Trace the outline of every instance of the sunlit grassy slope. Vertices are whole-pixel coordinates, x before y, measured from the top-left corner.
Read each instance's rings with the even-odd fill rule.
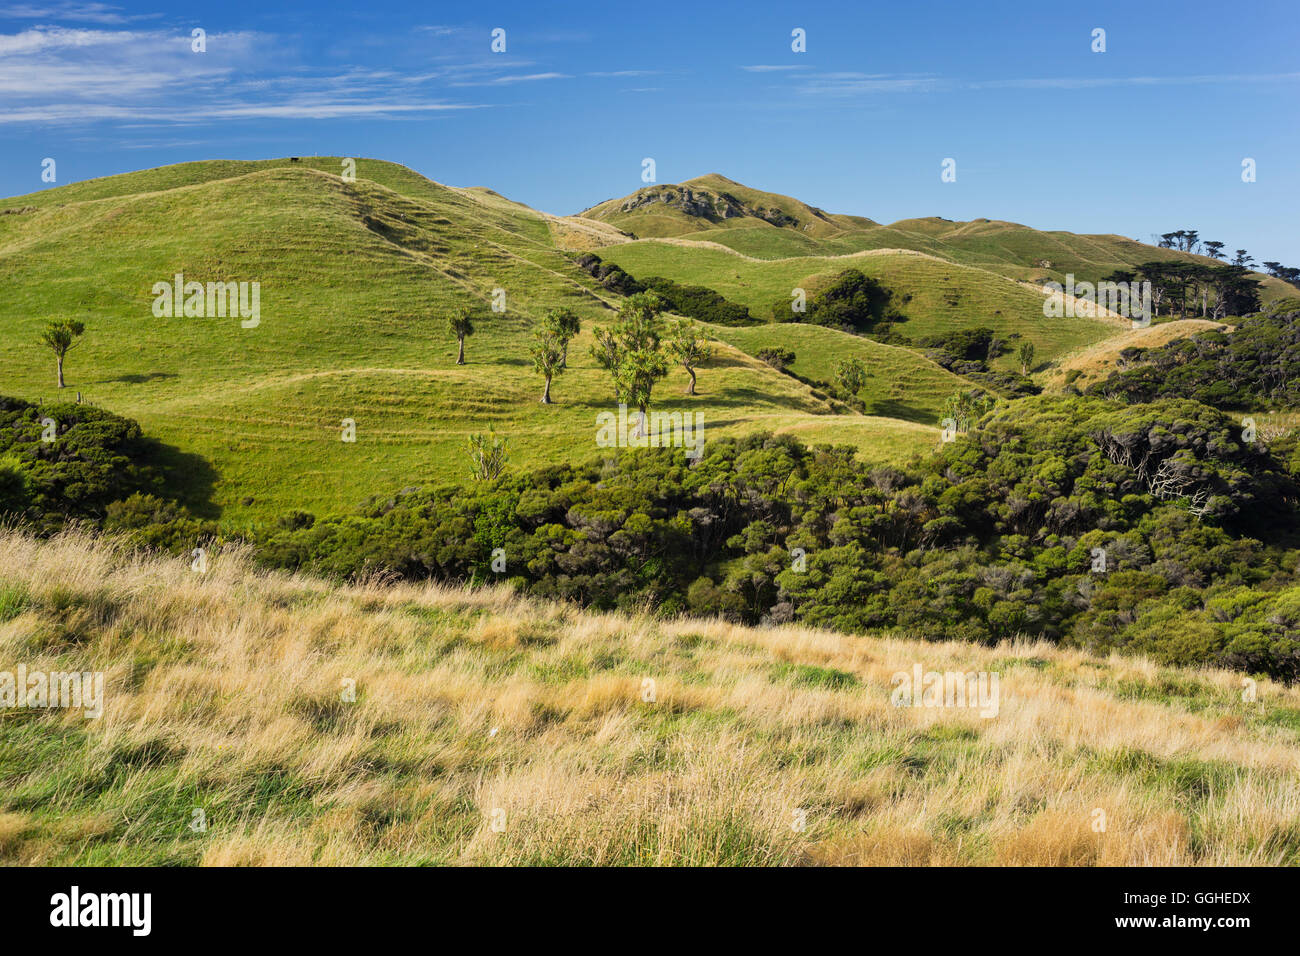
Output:
[[[821,383],[834,381],[838,363],[851,358],[858,358],[868,370],[867,385],[857,394],[865,402],[869,414],[933,424],[939,421],[944,401],[969,383],[912,350],[882,344],[863,337],[820,326],[796,323],[772,323],[767,325],[735,328],[714,325],[711,330],[721,340],[754,356],[766,348],[784,348],[795,352],[796,359],[790,367],[798,376]]]
[[[1128,348],[1154,348],[1210,330],[1223,330],[1230,327],[1222,323],[1200,319],[1185,319],[1158,323],[1145,328],[1130,330],[1096,345],[1065,356],[1057,366],[1040,375],[1041,380],[1051,388],[1061,388],[1070,375],[1072,384],[1081,390],[1093,382],[1105,378],[1122,367],[1121,353]]]
[[[594,457],[597,414],[613,406],[608,378],[588,355],[592,325],[612,318],[618,299],[594,283],[555,242],[553,219],[487,190],[443,187],[395,164],[360,159],[355,183],[343,182],[338,158],[193,163],[79,183],[1,202],[0,268],[0,393],[48,399],[55,393],[53,357],[38,342],[39,331],[50,317],[80,318],[89,331],[67,360],[68,386],[89,400],[136,419],[154,436],[212,460],[218,475],[215,503],[230,520],[266,518],[298,507],[318,513],[346,509],[370,495],[467,477],[466,436],[492,428],[509,437],[513,467]],[[821,440],[856,443],[870,456],[893,461],[931,443],[935,433],[908,423],[835,415],[808,387],[725,345],[700,374],[699,397],[685,398],[686,372],[677,369],[660,386],[655,405],[665,411],[700,411],[709,436],[771,428]],[[154,318],[151,288],[179,272],[191,280],[261,282],[261,325],[245,330],[235,318]],[[570,306],[581,314],[585,331],[570,347],[570,369],[553,386],[554,406],[540,406],[541,383],[528,358],[531,324],[549,307]],[[468,343],[468,366],[458,368],[445,317],[463,301],[487,306],[495,288],[505,289],[507,310],[484,320]],[[356,444],[341,442],[343,419],[356,421]]]
[[[1063,282],[1067,272],[1093,283],[1114,271],[1152,260],[1215,263],[1210,258],[1160,248],[1114,234],[1094,235],[1039,230],[1016,223],[986,219],[958,222],[936,217],[908,219],[885,225],[864,217],[830,213],[784,195],[753,189],[715,173],[680,183],[649,186],[621,199],[609,200],[580,213],[642,238],[678,237],[719,243],[745,254],[764,259],[848,254],[871,250],[911,250],[1037,284],[1050,279]],[[1264,302],[1295,293],[1293,286],[1260,274]],[[680,198],[688,189],[697,204],[685,209]],[[729,212],[725,217],[709,209]]]
[[[662,276],[681,282],[709,286],[730,300],[746,305],[757,318],[772,318],[774,307],[790,302],[794,288],[802,288],[810,295],[845,269],[856,268],[890,288],[907,319],[898,329],[914,341],[943,332],[978,326],[990,327],[1005,336],[1018,334],[1034,343],[1040,360],[1045,361],[1108,338],[1129,327],[1129,323],[1088,318],[1046,318],[1043,314],[1044,295],[1037,289],[986,270],[960,265],[913,252],[880,252],[835,258],[820,256],[767,260],[747,258],[720,246],[704,246],[680,240],[645,240],[613,245],[598,251],[601,256],[637,277]],[[1004,356],[1001,363],[1011,368],[1013,356]]]
[[[509,437],[514,468],[595,456],[596,415],[612,407],[610,383],[588,354],[592,325],[611,319],[619,300],[574,264],[574,250],[592,248],[637,276],[659,275],[712,288],[765,319],[799,287],[812,294],[845,268],[859,268],[892,289],[907,320],[898,328],[913,339],[981,324],[1034,343],[1040,366],[1112,341],[1128,329],[1126,322],[1044,318],[1042,293],[1032,282],[1064,269],[1122,265],[1106,238],[1040,233],[1003,223],[916,220],[886,228],[865,219],[836,215],[714,175],[693,182],[697,193],[726,196],[739,213],[712,223],[655,202],[634,210],[671,238],[622,241],[618,199],[587,212],[592,218],[547,216],[484,188],[452,189],[392,163],[359,159],[356,182],[344,182],[339,158],[191,163],[71,184],[0,203],[0,392],[30,399],[54,397],[54,362],[37,337],[51,317],[80,318],[90,330],[68,359],[68,386],[98,404],[136,419],[161,440],[210,459],[217,472],[213,506],[236,524],[300,508],[319,513],[348,508],[372,494],[466,478],[466,437],[491,428]],[[818,441],[854,443],[872,460],[897,462],[934,443],[941,402],[964,383],[916,352],[890,348],[828,330],[784,325],[741,329],[711,328],[720,341],[716,360],[701,372],[699,396],[687,399],[680,368],[658,387],[661,411],[700,411],[714,436],[771,428]],[[154,318],[151,288],[179,272],[192,280],[261,282],[261,325],[244,330],[237,319]],[[553,387],[554,407],[538,405],[541,383],[528,358],[531,325],[549,307],[570,306],[581,314],[585,331],[570,348],[570,369]],[[794,349],[798,376],[829,381],[840,358],[856,354],[871,372],[863,395],[870,417],[839,414],[810,388],[752,358],[770,344]],[[486,318],[468,344],[469,365],[458,368],[445,317],[466,300],[485,306],[498,287],[506,292],[506,312]],[[1010,268],[1028,256],[1053,260],[1052,270]],[[356,444],[341,442],[343,420],[356,421]]]
[[[0,713],[0,864],[829,864],[1270,865],[1300,863],[1300,691],[1261,681],[1244,701],[1239,676],[1220,671],[1165,669],[1134,657],[1101,659],[1040,644],[976,646],[844,635],[794,626],[752,629],[713,621],[605,615],[517,599],[501,589],[471,591],[414,585],[350,585],[255,573],[238,554],[216,555],[202,576],[181,559],[139,559],[77,534],[43,542],[0,532],[0,669],[24,662],[30,671],[100,670],[107,676],[102,718],[86,720],[79,711],[9,710]],[[923,670],[997,673],[997,716],[959,707],[895,707],[891,703],[895,674]],[[206,831],[190,830],[196,808],[204,812]]]

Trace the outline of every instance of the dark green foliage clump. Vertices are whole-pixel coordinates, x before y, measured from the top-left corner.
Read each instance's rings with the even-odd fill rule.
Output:
[[[796,355],[794,351],[783,347],[767,347],[757,351],[756,358],[777,370],[784,372],[796,361]]]
[[[609,289],[621,295],[628,296],[652,290],[664,301],[667,310],[700,321],[729,326],[756,325],[760,321],[755,319],[744,306],[731,302],[712,289],[701,286],[682,285],[673,280],[657,276],[639,280],[612,263],[605,263],[595,253],[585,253],[576,260],[577,264]]]
[[[922,338],[919,343],[923,348],[930,350],[934,357],[947,367],[959,362],[971,362],[983,364],[1005,353],[1007,344],[998,337],[993,329],[985,327],[976,327],[947,332]]]
[[[990,368],[988,363],[1007,352],[1010,345],[992,329],[985,326],[957,330],[923,338],[919,343],[929,357],[942,367],[966,378],[1003,397],[1020,397],[1039,394],[1043,389],[1025,375]]]
[[[729,326],[740,326],[757,324],[758,320],[751,315],[746,307],[729,301],[713,290],[705,287],[682,285],[670,279],[659,277],[650,277],[644,280],[645,286],[660,295],[670,311],[705,322]]]
[[[619,267],[611,263],[604,263],[601,258],[593,253],[587,253],[577,258],[576,263],[607,288],[621,295],[627,296],[646,291],[646,286],[635,279]]]
[[[776,321],[806,322],[875,337],[889,337],[894,323],[906,320],[894,305],[892,292],[857,269],[850,269],[841,273],[825,288],[808,300],[805,312],[801,313],[792,310],[789,299],[780,300],[774,307],[773,312]]]
[[[137,423],[91,405],[64,403],[37,406],[18,399],[0,397],[0,511],[42,524],[70,518],[103,518],[108,504],[137,492],[159,492],[164,488],[166,475],[160,464],[160,446],[145,437]]]
[[[72,521],[135,534],[141,543],[185,552],[218,533],[214,522],[196,517],[187,505],[204,512],[213,477],[211,466],[196,456],[184,455],[144,435],[138,423],[89,404],[63,403],[37,406],[18,399],[0,396],[0,518],[16,519],[39,533],[53,533]],[[190,502],[175,500],[183,492]]]

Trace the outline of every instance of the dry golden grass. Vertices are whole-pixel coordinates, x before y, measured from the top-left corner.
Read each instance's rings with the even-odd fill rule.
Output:
[[[203,575],[179,559],[132,555],[113,542],[72,533],[44,542],[0,532],[0,669],[104,670],[107,689],[103,718],[87,721],[76,711],[0,711],[0,861],[27,864],[772,864],[1277,865],[1300,861],[1300,691],[1260,681],[1255,701],[1242,701],[1240,676],[1218,671],[1172,671],[1135,658],[1099,659],[1037,642],[987,647],[841,635],[797,626],[746,628],[722,622],[619,616],[524,600],[502,589],[467,590],[415,584],[343,586],[254,570],[246,553],[216,554]],[[996,671],[1000,678],[999,715],[986,719],[967,709],[892,707],[891,678],[918,663],[926,670]],[[205,810],[207,831],[188,829],[195,807]],[[344,701],[343,682],[355,680],[356,702]]]
[[[609,224],[575,216],[559,216],[544,214],[553,240],[557,248],[582,252],[603,248],[610,245],[632,241],[628,235]]]
[[[1164,322],[1139,329],[1131,329],[1095,345],[1064,357],[1060,362],[1041,375],[1041,380],[1049,387],[1058,389],[1064,386],[1067,373],[1077,369],[1080,373],[1072,384],[1081,389],[1095,381],[1105,378],[1121,368],[1120,353],[1127,348],[1153,348],[1209,330],[1227,330],[1231,327],[1222,323],[1203,319],[1186,319]]]

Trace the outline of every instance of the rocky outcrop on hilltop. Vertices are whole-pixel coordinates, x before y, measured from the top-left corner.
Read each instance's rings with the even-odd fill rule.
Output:
[[[798,218],[779,209],[771,207],[751,206],[730,193],[676,185],[645,188],[626,198],[619,207],[620,212],[627,213],[650,206],[661,204],[677,209],[689,216],[713,222],[742,217],[758,218],[778,227],[799,228],[801,224]]]

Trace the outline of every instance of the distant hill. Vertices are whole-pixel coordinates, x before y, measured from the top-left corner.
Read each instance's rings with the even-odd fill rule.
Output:
[[[849,217],[830,216],[823,211],[787,196],[752,189],[718,174],[710,174],[678,184],[648,186],[627,197],[607,201],[580,213],[582,217],[604,221],[642,237],[680,236],[715,229],[742,230],[770,228],[787,230],[809,239],[829,239],[856,227]],[[868,220],[860,220],[864,224],[875,225]]]
[[[765,260],[747,257],[715,243],[697,243],[681,239],[647,239],[605,247],[598,254],[637,277],[662,276],[679,282],[706,286],[747,307],[756,316],[771,320],[776,307],[786,308],[794,288],[802,288],[811,296],[846,269],[858,269],[894,292],[896,305],[907,318],[897,330],[916,342],[930,335],[984,325],[1007,337],[1018,334],[1034,342],[1043,361],[1102,341],[1131,327],[1127,320],[1080,318],[1046,319],[1043,314],[1044,296],[1040,288],[985,269],[963,265],[914,251],[878,250],[843,256],[806,256]],[[1010,369],[1014,358],[1008,354],[999,363]]]
[[[583,211],[579,216],[611,225],[635,238],[681,238],[718,243],[746,255],[766,259],[806,256],[837,256],[872,250],[910,250],[1037,284],[1050,280],[1063,281],[1066,273],[1094,282],[1114,271],[1148,261],[1194,261],[1211,265],[1215,259],[1161,248],[1116,235],[1086,235],[1060,231],[1041,231],[1017,223],[986,219],[959,222],[936,217],[907,219],[884,225],[869,218],[830,213],[788,196],[752,189],[716,173],[674,184],[650,185],[622,198],[609,200]],[[1295,292],[1279,280],[1261,275],[1264,301]]]

